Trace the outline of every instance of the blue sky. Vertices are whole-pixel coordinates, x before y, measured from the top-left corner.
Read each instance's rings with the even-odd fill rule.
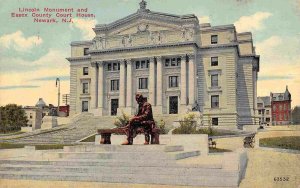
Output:
[[[70,56],[70,42],[79,40],[92,39],[93,35],[91,28],[95,23],[109,23],[137,11],[139,0],[15,0],[0,0],[0,22],[1,26],[0,33],[0,105],[11,103],[26,105],[33,105],[42,96],[47,103],[56,103],[56,98],[55,77],[61,77],[62,93],[69,93],[69,66],[65,58]],[[287,84],[292,94],[293,105],[300,105],[300,4],[300,0],[204,0],[148,0],[148,8],[153,11],[177,14],[196,14],[201,22],[209,22],[213,25],[235,24],[238,32],[252,31],[257,53],[261,56],[261,70],[259,74],[258,89],[258,95],[267,95],[271,92],[283,92]],[[33,18],[12,18],[11,13],[23,8],[42,8],[46,7],[53,8],[88,8],[89,12],[96,15],[96,19],[80,19],[72,24],[62,23],[53,24],[33,23]],[[24,98],[24,94],[28,96]]]

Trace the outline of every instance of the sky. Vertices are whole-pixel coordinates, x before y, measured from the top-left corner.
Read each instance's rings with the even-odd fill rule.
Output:
[[[21,105],[35,105],[39,98],[43,98],[47,104],[57,104],[57,88],[54,82],[58,76],[61,81],[61,94],[69,94],[69,64],[66,58],[71,56],[71,50],[70,45],[71,41],[90,40],[95,36],[92,29],[95,24],[102,24],[109,23],[138,11],[140,0],[0,0],[0,105],[15,103]],[[287,84],[292,96],[292,106],[300,105],[300,0],[147,0],[147,8],[153,11],[177,14],[195,14],[199,19],[200,23],[209,23],[213,26],[220,25],[235,24],[237,32],[252,32],[257,55],[260,55],[260,71],[258,75],[258,96],[268,96],[272,92],[284,92]],[[94,14],[95,18],[73,18],[73,23],[56,23],[52,24],[42,23],[34,23],[32,17],[12,17],[10,13],[17,12],[19,8],[37,8],[42,9],[47,8],[87,8],[88,12]]]

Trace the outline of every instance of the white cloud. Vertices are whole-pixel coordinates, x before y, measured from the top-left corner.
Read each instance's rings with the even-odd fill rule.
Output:
[[[233,24],[235,25],[238,32],[254,31],[259,30],[260,30],[264,29],[265,25],[264,27],[263,21],[270,17],[272,14],[268,12],[258,12],[254,14],[249,16],[243,16],[237,21]]]
[[[210,23],[210,17],[208,16],[199,16],[198,18],[200,23]]]
[[[52,63],[51,67],[43,67],[36,70],[33,69],[29,71],[25,72],[6,72],[0,74],[0,87],[13,86],[20,86],[33,85],[39,87],[26,89],[27,88],[5,89],[1,90],[0,95],[0,105],[4,105],[10,103],[15,103],[21,105],[33,105],[37,102],[38,98],[42,98],[48,103],[57,104],[57,89],[55,83],[55,79],[51,80],[39,81],[39,78],[52,77],[63,77],[68,76],[70,72],[68,63],[61,65],[55,66],[59,62],[49,60],[47,63]],[[70,83],[66,80],[61,80],[61,94],[65,94],[69,93]],[[47,57],[51,57],[50,54],[54,55],[53,51],[48,53],[48,54],[38,60],[37,62],[44,60]],[[27,61],[23,61],[24,64]]]
[[[256,52],[259,54],[268,54],[273,53],[273,49],[280,45],[281,44],[283,40],[278,36],[271,36],[271,37],[263,41],[256,44]]]
[[[23,72],[27,72],[32,70],[36,70],[37,71],[42,68],[46,68],[50,69],[55,68],[64,68],[68,66],[69,66],[68,62],[65,58],[68,56],[67,51],[61,51],[54,49],[49,49],[48,53],[41,57],[33,61],[25,60],[19,57],[2,57],[0,60],[0,70],[1,74],[8,72],[12,73],[13,72],[19,72],[17,73]],[[9,63],[6,62],[11,62]]]
[[[32,47],[40,45],[43,41],[39,36],[31,36],[27,38],[25,37],[24,36],[23,32],[19,30],[14,33],[4,35],[0,37],[0,45],[6,48],[11,48],[11,47],[19,51],[26,51],[31,49]]]
[[[75,18],[74,20],[73,18],[73,22],[70,26],[71,28],[75,28],[73,27],[80,29],[81,33],[82,32],[84,40],[85,39],[89,39],[91,40],[95,35],[95,34],[92,28],[94,28],[97,22],[95,19],[85,19]]]
[[[300,83],[300,56],[297,50],[300,46],[299,39],[296,37],[286,37],[272,36],[267,39],[256,44],[256,51],[260,56],[260,67],[259,78],[269,78],[267,79],[259,79],[258,84],[258,95],[261,96],[268,95],[272,92],[285,92],[285,87],[287,84],[292,95],[292,106],[300,104],[300,95],[299,91]]]

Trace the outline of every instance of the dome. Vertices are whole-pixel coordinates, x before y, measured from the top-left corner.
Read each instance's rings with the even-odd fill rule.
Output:
[[[46,106],[47,106],[43,99],[41,98],[40,97],[38,102],[37,102],[35,106],[41,108],[45,107]]]

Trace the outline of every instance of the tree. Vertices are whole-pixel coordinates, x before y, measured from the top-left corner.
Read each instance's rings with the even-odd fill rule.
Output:
[[[8,105],[0,107],[0,132],[6,133],[9,132],[17,131],[21,130],[21,127],[27,125],[28,120],[27,119],[25,112],[22,108],[22,106],[19,106],[15,104],[8,104]]]
[[[292,120],[293,124],[297,124],[296,125],[300,124],[300,106],[296,106],[292,111]]]

